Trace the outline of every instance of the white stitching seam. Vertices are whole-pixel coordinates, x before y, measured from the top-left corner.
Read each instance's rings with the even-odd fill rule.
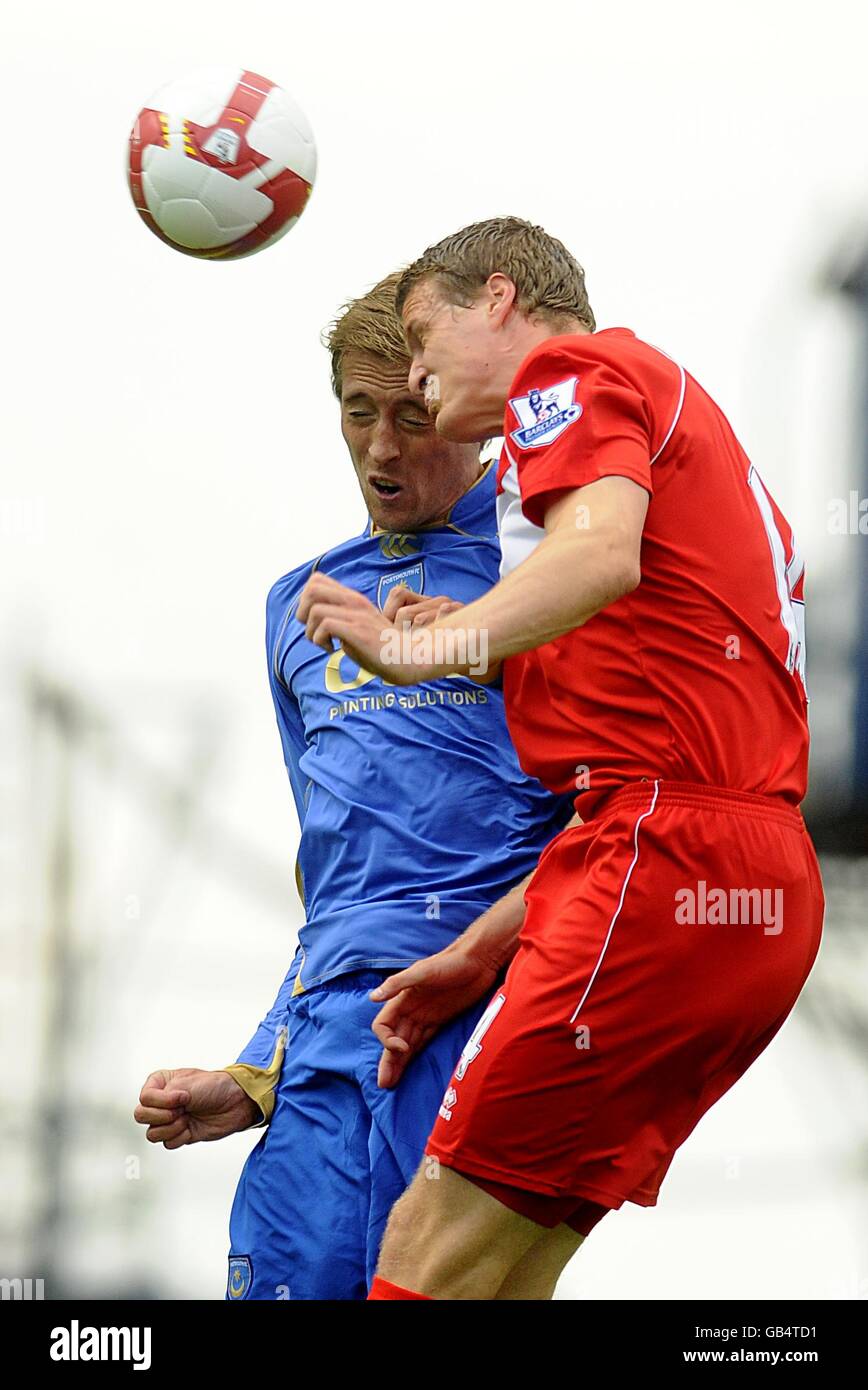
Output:
[[[686,385],[686,375],[683,367],[678,366],[680,374],[680,392],[677,407],[669,429],[662,443],[657,451],[649,461],[652,466],[659,458],[669,441],[679,419],[684,400]]]

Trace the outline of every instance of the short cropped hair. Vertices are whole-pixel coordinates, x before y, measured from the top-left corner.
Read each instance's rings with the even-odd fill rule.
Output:
[[[432,245],[398,277],[395,311],[400,314],[411,291],[421,280],[433,276],[451,303],[471,305],[491,275],[498,272],[510,277],[517,289],[517,308],[527,316],[538,315],[558,329],[564,320],[577,319],[591,332],[595,329],[595,319],[588,300],[583,269],[563,244],[542,228],[516,217],[500,217],[472,224]]]
[[[392,364],[409,368],[410,356],[405,336],[396,307],[396,291],[401,271],[388,275],[365,294],[345,304],[323,336],[323,340],[331,355],[331,380],[335,395],[340,399],[342,387],[342,366],[345,355],[351,351],[365,352],[382,358]]]

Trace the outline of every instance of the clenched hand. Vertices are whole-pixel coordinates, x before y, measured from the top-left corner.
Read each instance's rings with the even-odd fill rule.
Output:
[[[224,1071],[209,1071],[193,1068],[154,1071],[145,1081],[133,1117],[140,1124],[148,1126],[146,1136],[149,1142],[161,1143],[170,1151],[192,1143],[216,1140],[249,1127],[262,1117],[259,1107],[243,1090],[236,1080]]]

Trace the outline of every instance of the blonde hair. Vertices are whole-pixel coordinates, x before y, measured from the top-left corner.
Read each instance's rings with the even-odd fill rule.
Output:
[[[577,319],[591,332],[596,326],[585,288],[584,271],[564,245],[541,228],[516,217],[499,217],[470,225],[427,248],[397,279],[396,312],[399,316],[410,293],[422,279],[434,275],[451,302],[470,305],[493,272],[507,275],[516,286],[518,310],[529,316],[537,314],[559,329],[564,320]]]
[[[354,351],[370,353],[396,365],[406,365],[409,370],[410,356],[400,319],[396,309],[396,291],[402,272],[398,271],[387,276],[365,294],[343,305],[338,315],[323,335],[323,341],[331,356],[331,377],[334,393],[340,400],[342,385],[342,363],[347,352]]]

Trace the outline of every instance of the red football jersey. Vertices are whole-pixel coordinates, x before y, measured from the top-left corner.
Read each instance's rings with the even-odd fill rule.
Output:
[[[517,372],[506,408],[497,497],[504,573],[516,567],[542,538],[545,510],[558,495],[612,474],[632,479],[651,494],[641,548],[641,582],[636,589],[555,642],[506,660],[504,678],[508,720],[521,765],[553,790],[577,792],[576,809],[587,818],[602,794],[629,781],[659,778],[781,797],[797,805],[806,793],[808,738],[804,666],[803,566],[788,525],[740,445],[723,413],[693,378],[665,354],[621,327],[590,334],[551,338],[530,353]]]

